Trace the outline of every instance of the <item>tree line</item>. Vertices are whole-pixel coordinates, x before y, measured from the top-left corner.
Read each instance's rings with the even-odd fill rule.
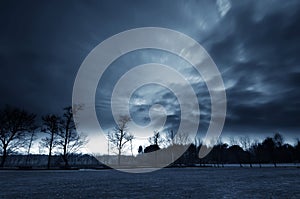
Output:
[[[173,162],[171,166],[176,166],[181,165],[185,166],[198,165],[203,166],[210,164],[220,167],[231,163],[240,165],[241,167],[248,164],[251,168],[253,164],[273,164],[275,168],[278,163],[300,163],[300,140],[297,140],[295,145],[285,143],[283,136],[279,133],[275,133],[273,137],[268,137],[260,141],[254,141],[247,136],[243,136],[237,139],[232,137],[229,143],[224,143],[220,138],[214,146],[207,145],[197,138],[192,142],[188,136],[180,136],[171,131],[167,133],[161,133],[156,131],[148,138],[149,145],[145,147],[141,146],[136,149],[133,148],[134,135],[129,130],[128,125],[130,121],[130,117],[126,116],[120,116],[114,129],[107,134],[108,142],[108,156],[110,149],[113,149],[117,158],[117,164],[121,166],[121,158],[128,158],[123,155],[124,152],[132,152],[129,161],[138,161],[141,156],[147,156],[150,163],[160,160],[161,163],[165,160]],[[47,149],[47,168],[49,169],[53,160],[57,161],[57,156],[62,160],[64,169],[70,167],[69,161],[72,156],[72,163],[78,157],[75,155],[87,142],[87,138],[78,133],[75,128],[75,124],[73,118],[74,110],[70,107],[64,108],[61,115],[55,114],[48,114],[41,117],[41,122],[38,124],[36,115],[21,109],[9,106],[5,106],[0,112],[0,167],[4,167],[8,156],[18,153],[20,150],[27,151],[26,163],[30,161],[32,147],[34,142],[39,138],[39,146],[43,149]],[[206,147],[212,150],[206,157],[199,159],[198,154],[201,147]],[[182,148],[188,148],[182,156],[175,161],[173,151]],[[164,151],[162,158],[154,152],[160,150]],[[133,150],[138,150],[138,156],[133,155]],[[147,162],[142,163],[147,165]]]
[[[152,136],[148,138],[149,145],[143,149],[142,145],[138,147],[138,156],[129,161],[135,161],[139,156],[147,154],[149,157],[150,164],[154,161],[162,162],[169,159],[173,162],[171,166],[185,165],[186,166],[197,165],[204,166],[208,164],[218,166],[216,167],[224,166],[224,164],[239,164],[242,168],[246,163],[251,167],[257,163],[260,167],[264,164],[273,164],[276,168],[278,163],[300,163],[300,142],[299,138],[294,146],[284,142],[283,136],[279,133],[275,133],[273,137],[267,137],[261,141],[253,140],[248,136],[242,136],[238,138],[230,137],[230,144],[222,142],[221,138],[219,138],[214,146],[210,146],[204,143],[197,137],[191,142],[190,138],[186,135],[176,135],[172,130],[167,133],[161,133],[155,130]],[[117,149],[118,165],[120,165],[122,155],[122,151],[130,149],[132,154],[132,140],[136,138],[129,132],[128,125],[131,119],[127,116],[121,116],[118,121],[118,123],[112,132],[108,133],[108,140],[113,144],[107,146]],[[178,159],[174,161],[173,152],[174,150],[178,150],[180,148],[187,148],[184,154]],[[212,151],[205,157],[201,159],[198,157],[199,151],[201,147],[206,147]],[[159,150],[163,150],[161,157],[154,152]]]
[[[34,114],[22,109],[6,105],[0,112],[0,148],[1,158],[0,167],[4,167],[8,155],[15,153],[22,149],[27,151],[27,157],[26,162],[28,162],[30,157],[30,153],[34,142],[37,138],[41,138],[38,146],[48,150],[47,168],[49,169],[51,165],[51,160],[55,150],[63,160],[65,169],[69,167],[69,156],[77,152],[87,142],[86,138],[78,133],[75,128],[75,124],[73,120],[73,111],[71,107],[67,107],[63,109],[63,115],[53,114],[48,114],[41,117],[41,124],[37,124],[37,116]]]
[[[220,138],[214,146],[207,145],[201,142],[201,140],[196,138],[194,142],[190,144],[184,154],[178,159],[173,162],[171,166],[190,166],[195,165],[204,166],[209,164],[218,167],[224,167],[224,164],[239,164],[240,168],[246,165],[253,168],[253,164],[258,164],[260,168],[264,164],[273,164],[275,168],[280,163],[300,163],[300,140],[298,139],[294,145],[285,142],[283,137],[280,133],[276,133],[271,137],[267,137],[261,141],[257,141],[252,140],[247,136],[242,136],[237,139],[231,138],[230,144],[222,142]],[[139,153],[150,153],[157,150],[171,151],[169,153],[170,159],[174,148],[186,147],[189,138],[179,139],[174,143],[168,144],[168,146],[163,148],[155,141],[153,142],[143,150],[141,145],[139,148]],[[198,156],[201,147],[205,147],[211,150],[207,156],[201,159]],[[160,138],[156,131],[151,139]],[[167,141],[165,139],[162,143]],[[166,158],[165,156],[160,158]]]

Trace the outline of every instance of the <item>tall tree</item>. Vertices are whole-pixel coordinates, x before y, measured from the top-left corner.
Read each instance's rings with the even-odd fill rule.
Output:
[[[149,137],[148,140],[150,144],[150,146],[145,147],[144,152],[144,153],[148,153],[156,151],[160,149],[159,144],[159,143],[163,142],[163,138],[162,140],[160,133],[159,132],[155,130],[153,134],[153,136]]]
[[[149,143],[153,145],[157,145],[158,147],[160,140],[161,142],[160,138],[161,139],[160,133],[158,131],[154,131],[153,136],[149,137],[148,139]]]
[[[166,142],[166,146],[167,145],[173,146],[175,143],[175,138],[174,140],[175,134],[173,130],[171,130],[167,132],[165,137],[167,138],[164,140]]]
[[[273,138],[275,146],[274,155],[274,159],[275,165],[276,167],[276,162],[279,162],[282,148],[284,143],[284,139],[282,135],[278,132],[274,134]]]
[[[191,143],[191,139],[188,134],[184,133],[180,133],[182,134],[177,134],[176,136],[175,143],[179,145],[187,145]]]
[[[128,132],[128,124],[131,120],[129,116],[120,116],[114,129],[108,136],[109,141],[110,141],[117,150],[118,160],[118,164],[120,167],[121,161],[121,156],[124,149],[126,145],[126,143],[130,142],[130,141],[135,138]]]
[[[64,113],[62,118],[60,121],[60,126],[58,134],[57,144],[60,149],[62,150],[61,155],[64,162],[65,169],[69,167],[69,163],[68,158],[69,160],[69,155],[76,152],[81,148],[83,147],[86,142],[86,137],[82,135],[81,135],[76,131],[75,124],[73,118],[73,112],[72,107],[68,107],[64,108]]]
[[[269,162],[273,162],[275,168],[276,167],[277,167],[275,154],[276,146],[276,145],[273,138],[271,137],[267,137],[262,143],[263,153],[264,151],[264,156],[265,160],[267,160]]]
[[[262,162],[263,152],[263,148],[261,142],[260,144],[258,140],[255,140],[252,144],[251,148],[251,152],[252,150],[254,154],[257,162],[258,162],[260,169],[262,166]]]
[[[32,132],[36,128],[34,122],[35,124],[35,115],[27,112],[24,110],[7,106],[0,112],[0,146],[2,150],[2,156],[1,160],[0,167],[3,167],[5,163],[8,154],[13,151],[17,149],[25,147],[28,143],[28,132]]]
[[[279,133],[275,133],[273,139],[275,144],[277,148],[279,148],[283,145],[284,141],[284,140],[283,136]]]
[[[30,154],[34,139],[35,141],[37,137],[36,134],[36,133],[33,129],[29,134],[28,144],[27,153],[26,164],[27,166],[29,159],[30,161],[31,154]]]
[[[239,140],[242,147],[245,151],[248,157],[247,159],[248,159],[250,167],[252,168],[251,151],[252,153],[251,148],[251,139],[247,136],[241,136]]]
[[[225,151],[227,150],[228,146],[227,144],[222,142],[221,136],[220,139],[219,137],[215,146],[214,146],[212,151],[216,164],[217,162],[217,166],[218,168],[221,163],[222,167],[224,167],[224,161]]]
[[[48,148],[49,149],[48,158],[47,168],[49,169],[51,165],[51,159],[53,148],[55,147],[56,143],[57,136],[59,132],[61,118],[55,115],[48,115],[44,117],[42,117],[43,123],[42,132],[43,132],[49,135],[48,136],[42,139],[40,144],[44,147]]]
[[[129,138],[130,142],[130,147],[132,158],[134,156],[133,153],[133,142],[132,142],[134,138],[133,134],[132,136],[131,134]]]
[[[228,148],[228,152],[234,156],[234,162],[235,162],[239,163],[240,167],[243,167],[242,162],[244,151],[243,148],[242,148],[238,145],[233,145]]]

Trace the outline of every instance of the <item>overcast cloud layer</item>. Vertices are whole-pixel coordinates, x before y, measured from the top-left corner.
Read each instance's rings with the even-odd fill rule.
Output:
[[[300,116],[300,39],[300,4],[299,0],[279,1],[270,0],[258,1],[232,1],[226,0],[208,1],[175,1],[170,1],[90,1],[73,2],[43,1],[11,1],[1,2],[0,11],[0,105],[8,104],[25,108],[40,115],[59,112],[61,108],[71,104],[72,89],[76,74],[83,60],[94,47],[107,38],[122,31],[134,28],[150,26],[164,27],[183,32],[198,41],[212,57],[221,72],[226,88],[228,104],[228,112],[224,131],[228,134],[249,134],[268,135],[278,131],[293,138],[298,136]],[[111,90],[120,75],[133,66],[151,61],[171,65],[184,74],[193,82],[195,71],[182,69],[188,64],[167,53],[149,50],[133,53],[121,58],[114,63],[99,83],[96,108],[103,117],[100,122],[104,123],[108,128],[111,124],[111,116],[109,111]],[[134,119],[139,123],[147,122],[148,111],[151,104],[160,103],[169,109],[167,127],[176,126],[180,112],[176,98],[166,89],[151,86],[143,88],[136,92],[136,98],[132,98],[131,105],[132,115],[142,115]],[[204,83],[192,84],[198,95],[204,130],[209,121],[210,104],[207,89]]]

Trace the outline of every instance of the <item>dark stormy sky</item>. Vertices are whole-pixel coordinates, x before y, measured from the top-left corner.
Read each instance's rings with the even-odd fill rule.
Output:
[[[228,107],[224,135],[250,135],[263,136],[270,135],[277,131],[292,139],[299,136],[300,124],[300,23],[300,1],[296,0],[282,1],[267,0],[261,1],[243,0],[171,1],[113,1],[1,1],[0,6],[0,105],[8,104],[21,107],[41,115],[48,113],[57,113],[64,107],[72,103],[72,89],[77,72],[82,62],[89,52],[102,41],[115,34],[129,29],[149,26],[170,28],[186,34],[198,41],[208,52],[220,70],[226,89]],[[178,103],[168,90],[154,86],[142,88],[135,93],[141,98],[133,99],[131,110],[137,123],[142,123],[147,120],[149,105],[159,102],[169,110],[174,110],[169,115],[167,125],[176,125],[178,118]],[[109,97],[113,84],[123,71],[119,71],[113,66],[99,83],[107,84],[97,90],[96,106],[99,113],[106,116],[99,122],[109,126],[111,117],[109,110]],[[152,61],[173,65],[180,71],[182,62],[178,61],[170,55],[163,52],[149,50],[131,54],[116,61],[113,65],[135,65]],[[210,104],[205,84],[196,87],[197,94],[203,96],[199,106],[205,111],[201,116],[205,124],[209,119]],[[194,75],[194,71],[183,71],[192,80]]]

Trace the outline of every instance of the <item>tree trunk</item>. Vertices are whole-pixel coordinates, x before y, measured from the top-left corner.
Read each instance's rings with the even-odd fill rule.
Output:
[[[54,137],[54,133],[52,131],[51,138],[49,147],[49,151],[48,160],[47,169],[50,169],[51,164],[51,160],[52,150]]]
[[[67,168],[65,169],[69,168],[69,166],[67,154],[62,157],[64,161],[64,168]]]
[[[249,162],[250,168],[254,167],[252,165],[251,157],[251,154],[249,152]]]
[[[50,169],[51,163],[51,156],[52,150],[52,146],[50,146],[48,157],[47,169]]]
[[[69,167],[68,160],[67,148],[65,144],[64,148],[63,157],[64,163],[64,167],[67,168]]]
[[[67,150],[67,145],[66,147],[67,143],[65,142],[63,154],[63,158],[65,166],[66,169],[68,167],[68,163]]]
[[[30,156],[30,152],[32,145],[34,134],[34,130],[31,135],[29,144],[28,148],[26,161],[25,163],[27,166]]]
[[[7,149],[5,145],[3,148],[3,153],[1,162],[0,167],[4,167],[5,161],[7,157]]]
[[[131,153],[133,158],[133,155],[134,157],[133,152],[132,140],[131,138],[130,142],[131,147],[130,145],[131,148]]]
[[[118,166],[120,166],[121,160],[121,150],[119,148],[118,157]]]
[[[262,163],[260,155],[257,155],[259,166],[261,168],[262,168],[262,164],[261,161]]]
[[[68,162],[68,153],[67,155],[68,151],[67,150],[69,138],[69,131],[70,119],[69,117],[67,123],[66,128],[65,137],[63,149],[63,159],[65,163],[64,167],[67,168],[69,167]]]

